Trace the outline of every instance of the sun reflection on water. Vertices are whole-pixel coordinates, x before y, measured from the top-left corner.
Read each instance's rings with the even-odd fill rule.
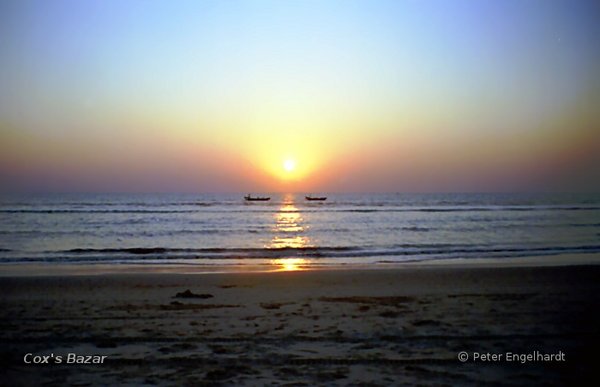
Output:
[[[271,260],[271,264],[275,266],[277,270],[282,271],[293,271],[304,270],[309,261],[305,259],[301,258],[283,258],[279,259]]]
[[[305,223],[301,213],[295,205],[293,195],[286,195],[281,206],[275,215],[275,224],[273,228],[274,236],[266,248],[273,249],[300,249],[309,247],[313,247],[309,237],[303,234],[309,229]],[[308,259],[291,257],[289,258],[280,258],[272,260],[271,264],[277,267],[278,270],[289,271],[302,270],[304,265],[309,263]],[[291,255],[296,254],[292,250]]]

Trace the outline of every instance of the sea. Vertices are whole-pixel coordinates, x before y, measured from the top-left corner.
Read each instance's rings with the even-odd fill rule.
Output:
[[[93,265],[191,265],[198,269],[259,267],[263,269],[337,267],[357,265],[376,267],[407,262],[423,262],[432,260],[524,257],[600,253],[600,194],[393,194],[327,194],[327,200],[322,202],[307,201],[304,194],[267,194],[271,199],[265,202],[246,202],[241,194],[68,194],[4,195],[0,201],[0,271],[2,264]]]

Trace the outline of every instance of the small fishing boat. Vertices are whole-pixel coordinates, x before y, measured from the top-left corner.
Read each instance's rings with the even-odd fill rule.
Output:
[[[243,198],[247,201],[269,201],[270,199],[270,197],[252,197],[251,195],[247,195]]]
[[[309,195],[304,197],[306,198],[305,199],[309,201],[323,201],[327,200],[327,197],[313,197]]]

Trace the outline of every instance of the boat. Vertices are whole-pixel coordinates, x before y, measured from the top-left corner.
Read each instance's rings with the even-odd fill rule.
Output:
[[[247,195],[243,198],[247,201],[269,201],[270,199],[270,197],[252,197],[251,195]]]
[[[309,201],[323,201],[327,200],[327,197],[313,197],[309,195],[304,197],[306,198],[305,199]]]

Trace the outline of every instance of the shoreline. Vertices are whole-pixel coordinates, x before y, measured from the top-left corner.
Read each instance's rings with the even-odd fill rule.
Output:
[[[513,267],[544,267],[567,266],[591,266],[600,265],[600,253],[581,253],[577,254],[563,254],[536,256],[497,258],[461,258],[441,259],[401,262],[384,262],[369,264],[310,265],[310,263],[300,262],[298,258],[280,259],[270,264],[226,265],[194,264],[105,264],[23,263],[0,264],[0,278],[8,277],[73,276],[83,275],[146,274],[193,274],[200,275],[223,274],[264,273],[291,272],[351,271],[390,270],[407,268],[416,269],[449,268],[490,268]]]

